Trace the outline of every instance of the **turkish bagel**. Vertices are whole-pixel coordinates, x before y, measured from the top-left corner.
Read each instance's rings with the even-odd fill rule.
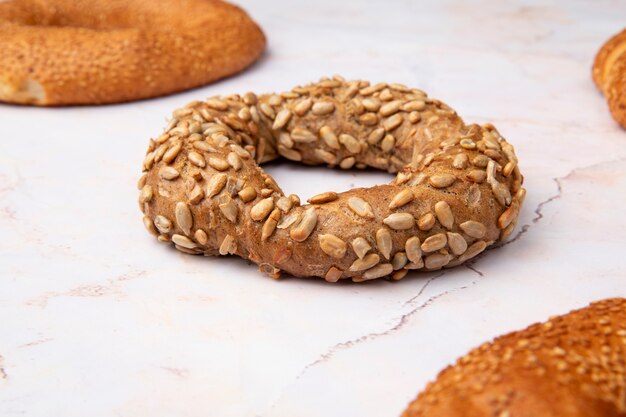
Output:
[[[457,360],[456,364],[442,371],[434,382],[430,383],[407,408],[401,417],[626,417],[626,298],[613,298],[595,302],[588,306],[497,338],[492,342],[483,344]]]
[[[114,103],[159,96],[199,86],[241,71],[259,57],[265,45],[265,38],[261,30],[242,9],[218,0],[0,0],[0,101],[46,106],[59,105]]]
[[[418,90],[395,84],[346,81],[338,76],[283,93],[258,96],[252,93],[216,97],[191,103],[175,112],[164,133],[150,141],[139,185],[139,201],[146,228],[162,242],[171,242],[181,251],[194,254],[217,255],[235,254],[259,264],[261,270],[277,278],[282,270],[294,276],[323,277],[332,283],[348,277],[357,282],[383,277],[403,278],[409,270],[434,270],[464,263],[498,240],[505,240],[514,230],[525,193],[514,149],[492,125],[466,125],[452,108]],[[272,177],[258,165],[281,157],[311,165],[326,165],[345,169],[370,167],[398,174],[389,185],[320,194],[308,200],[309,205],[301,205],[297,195],[285,196]]]

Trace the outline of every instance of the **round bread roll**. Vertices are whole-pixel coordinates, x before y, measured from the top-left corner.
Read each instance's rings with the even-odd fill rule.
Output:
[[[441,373],[409,406],[402,416],[409,417],[626,417],[626,298],[615,298],[596,302],[587,307],[500,337],[471,351]]]
[[[623,127],[626,128],[626,29],[608,40],[599,51],[595,59],[592,70],[593,79],[597,86],[605,96],[614,119]]]
[[[525,192],[513,147],[491,126],[466,125],[453,109],[417,90],[394,84],[349,81],[336,77],[279,94],[215,97],[177,110],[165,132],[150,143],[143,165],[139,200],[147,229],[163,242],[171,242],[182,252],[210,255],[237,255],[259,264],[261,270],[277,278],[282,270],[297,277],[322,277],[332,283],[344,278],[359,282],[384,277],[403,278],[409,270],[434,270],[461,264],[497,241],[506,239],[514,230]],[[280,157],[310,165],[326,165],[343,169],[371,167],[398,174],[391,184],[337,193],[329,190],[308,200],[310,204],[301,206],[297,195],[285,196],[277,183],[258,165]]]
[[[114,103],[159,96],[199,86],[241,71],[259,57],[266,43],[262,30],[240,8],[218,0],[0,0],[0,101],[46,106],[58,105]]]

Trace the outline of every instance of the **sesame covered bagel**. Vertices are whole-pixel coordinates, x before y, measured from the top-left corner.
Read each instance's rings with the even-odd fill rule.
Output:
[[[294,276],[321,277],[332,282],[348,278],[358,282],[382,277],[403,278],[409,270],[434,270],[463,263],[497,241],[506,239],[514,229],[525,192],[513,147],[492,126],[465,125],[455,111],[421,91],[396,84],[377,84],[334,77],[284,93],[258,96],[251,93],[211,98],[176,110],[164,133],[150,142],[139,183],[141,207],[146,228],[163,242],[171,242],[182,252],[210,255],[234,254],[259,264],[261,270],[277,278],[282,270]],[[311,165],[324,165],[345,169],[370,167],[398,174],[390,184],[335,193],[330,191],[313,197],[303,206],[296,195],[285,196],[272,177],[263,171],[258,165],[281,157]]]
[[[441,373],[409,406],[402,416],[409,417],[626,417],[626,298],[614,298],[596,302],[587,307],[500,337],[471,351]]]
[[[626,128],[626,28],[606,42],[598,52],[595,58],[592,70],[593,79],[596,85],[602,92],[606,98],[608,105],[613,117],[622,127]]]
[[[259,57],[266,43],[262,30],[240,8],[218,0],[0,0],[0,101],[47,106],[56,105],[113,103],[158,96],[199,86],[241,71]]]

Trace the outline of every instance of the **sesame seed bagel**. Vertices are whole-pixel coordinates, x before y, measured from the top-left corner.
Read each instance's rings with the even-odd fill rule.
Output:
[[[203,102],[194,102],[176,111],[163,134],[151,141],[143,165],[139,200],[146,228],[163,242],[171,242],[182,252],[210,255],[234,254],[259,264],[261,270],[277,278],[282,270],[294,276],[323,277],[332,283],[345,278],[361,281],[384,277],[403,278],[409,270],[434,270],[463,263],[497,241],[505,239],[513,232],[525,194],[513,147],[491,126],[465,125],[455,111],[421,91],[396,84],[375,84],[335,77],[279,94],[257,96],[251,93],[211,98]],[[398,174],[390,184],[351,190],[342,193],[328,192],[312,197],[306,206],[295,195],[285,196],[272,177],[258,165],[280,157],[310,165],[325,165],[345,169],[370,167]]]
[[[262,30],[240,8],[218,0],[9,0],[0,2],[0,101],[41,106],[114,103],[159,96],[199,86],[241,71],[259,57],[266,43]]]
[[[593,65],[592,72],[593,79],[596,85],[606,97],[608,105],[613,117],[622,127],[626,128],[626,29],[608,40],[602,47],[597,54]]]
[[[626,299],[616,298],[596,302],[587,307],[500,337],[471,351],[441,373],[409,406],[402,416],[409,417],[626,417]]]

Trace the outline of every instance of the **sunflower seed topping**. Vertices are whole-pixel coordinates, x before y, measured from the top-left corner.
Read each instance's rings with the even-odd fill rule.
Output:
[[[374,214],[371,205],[361,198],[359,197],[350,197],[348,200],[348,207],[356,214],[361,217],[366,218],[374,218]]]
[[[392,238],[390,233],[388,229],[384,228],[379,228],[376,233],[376,239],[377,247],[379,251],[386,259],[390,259],[390,255],[392,248]]]
[[[409,213],[393,213],[385,218],[382,222],[390,227],[395,230],[404,230],[409,229],[415,225],[415,220],[413,216]]]
[[[322,234],[318,236],[320,247],[324,253],[332,257],[337,258],[344,258],[347,248],[347,244],[341,239],[334,235],[330,234]]]
[[[371,268],[378,264],[380,260],[379,255],[373,253],[365,256],[364,258],[355,260],[350,267],[349,270],[353,272],[366,270]]]
[[[302,242],[306,240],[310,235],[314,229],[317,223],[317,213],[314,207],[309,207],[304,213],[302,219],[299,224],[290,231],[290,235],[292,239],[298,242]]]

